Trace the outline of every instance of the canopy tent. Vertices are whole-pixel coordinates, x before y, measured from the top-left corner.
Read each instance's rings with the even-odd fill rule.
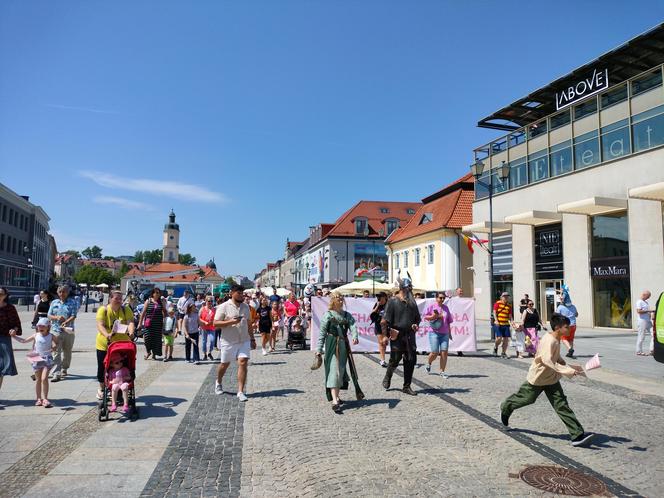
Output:
[[[376,293],[381,292],[388,292],[392,293],[396,291],[395,287],[390,284],[379,282],[375,282],[369,279],[357,282],[352,282],[336,288],[333,292],[338,292],[344,295],[362,294],[365,291],[373,292],[375,290]]]
[[[107,288],[109,287],[108,284],[102,283],[95,286],[98,288]]]

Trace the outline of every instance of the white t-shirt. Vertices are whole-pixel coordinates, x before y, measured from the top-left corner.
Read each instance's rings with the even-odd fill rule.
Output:
[[[242,302],[237,306],[231,298],[227,301],[219,305],[216,309],[214,321],[223,321],[242,316],[242,320],[236,325],[231,325],[221,328],[221,337],[220,341],[221,345],[231,345],[244,343],[251,340],[248,329],[248,320],[250,316],[250,311],[248,305]]]
[[[184,314],[185,314],[190,304],[194,303],[193,298],[184,296],[183,296],[177,300],[177,309],[179,313]]]
[[[648,302],[644,300],[641,299],[637,301],[636,306],[638,319],[644,321],[642,322],[651,323],[651,317],[650,313],[643,313],[645,314],[638,313],[639,310],[643,310],[642,311],[651,309],[650,308]]]

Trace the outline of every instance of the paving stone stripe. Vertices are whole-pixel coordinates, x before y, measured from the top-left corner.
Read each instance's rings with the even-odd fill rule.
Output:
[[[208,375],[198,391],[155,469],[151,475],[140,496],[145,497],[239,497],[242,469],[243,429],[245,408],[235,395],[237,391],[237,368],[235,364],[231,364],[224,377],[224,395],[214,395],[214,387],[217,365],[212,366]]]
[[[485,414],[463,402],[443,392],[437,387],[424,382],[414,377],[412,383],[422,389],[426,389],[428,393],[450,404],[470,416],[494,429],[498,430],[542,456],[561,466],[573,469],[595,477],[605,483],[609,492],[618,497],[632,497],[641,496],[639,493],[621,484],[575,460],[543,444],[520,432],[513,432],[505,427],[497,420]],[[372,355],[364,354],[355,354],[378,364],[380,359]],[[402,369],[397,369],[394,374],[403,377]],[[507,361],[500,359],[503,363]]]
[[[33,450],[0,474],[0,482],[2,486],[0,490],[0,497],[12,498],[23,495],[26,491],[36,484],[77,448],[93,433],[101,427],[103,423],[98,421],[98,408],[96,403],[91,409],[77,420],[63,429],[67,434],[67,438],[53,437],[43,444]],[[136,379],[135,388],[137,397],[171,365],[169,363],[155,362],[145,372]]]

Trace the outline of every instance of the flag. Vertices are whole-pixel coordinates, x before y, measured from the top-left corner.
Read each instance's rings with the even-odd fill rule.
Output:
[[[584,370],[588,371],[593,369],[600,368],[601,366],[598,352],[592,358],[587,361],[584,367]]]
[[[464,234],[460,234],[466,243],[469,251],[474,255],[474,250],[473,245],[476,244],[483,248],[487,248],[483,245],[489,240],[479,239],[476,235],[472,234],[468,236]]]

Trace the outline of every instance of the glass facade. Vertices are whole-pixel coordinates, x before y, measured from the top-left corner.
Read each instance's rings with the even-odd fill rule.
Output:
[[[510,176],[504,183],[492,177],[495,195],[500,193],[594,166],[640,152],[664,145],[664,106],[661,98],[654,98],[655,107],[613,122],[608,122],[599,128],[573,137],[577,124],[584,127],[584,131],[588,129],[588,120],[579,121],[588,117],[598,123],[606,118],[603,113],[598,116],[598,109],[604,110],[636,97],[650,99],[651,97],[639,97],[652,92],[664,92],[662,81],[662,65],[628,81],[615,85],[606,91],[588,98],[572,107],[515,131],[489,144],[475,150],[475,159],[489,163],[494,170],[503,159],[510,165]],[[476,183],[475,199],[488,198],[488,189]],[[555,130],[556,142],[551,141],[542,149],[542,138],[549,134],[549,140],[553,140]],[[488,184],[490,176],[487,170],[480,180]],[[501,153],[500,160],[491,157]],[[568,138],[564,137],[568,129]]]
[[[621,213],[595,216],[591,218],[592,229],[591,258],[591,274],[593,290],[594,316],[595,327],[631,328],[632,319],[629,266],[628,220],[626,211]]]

